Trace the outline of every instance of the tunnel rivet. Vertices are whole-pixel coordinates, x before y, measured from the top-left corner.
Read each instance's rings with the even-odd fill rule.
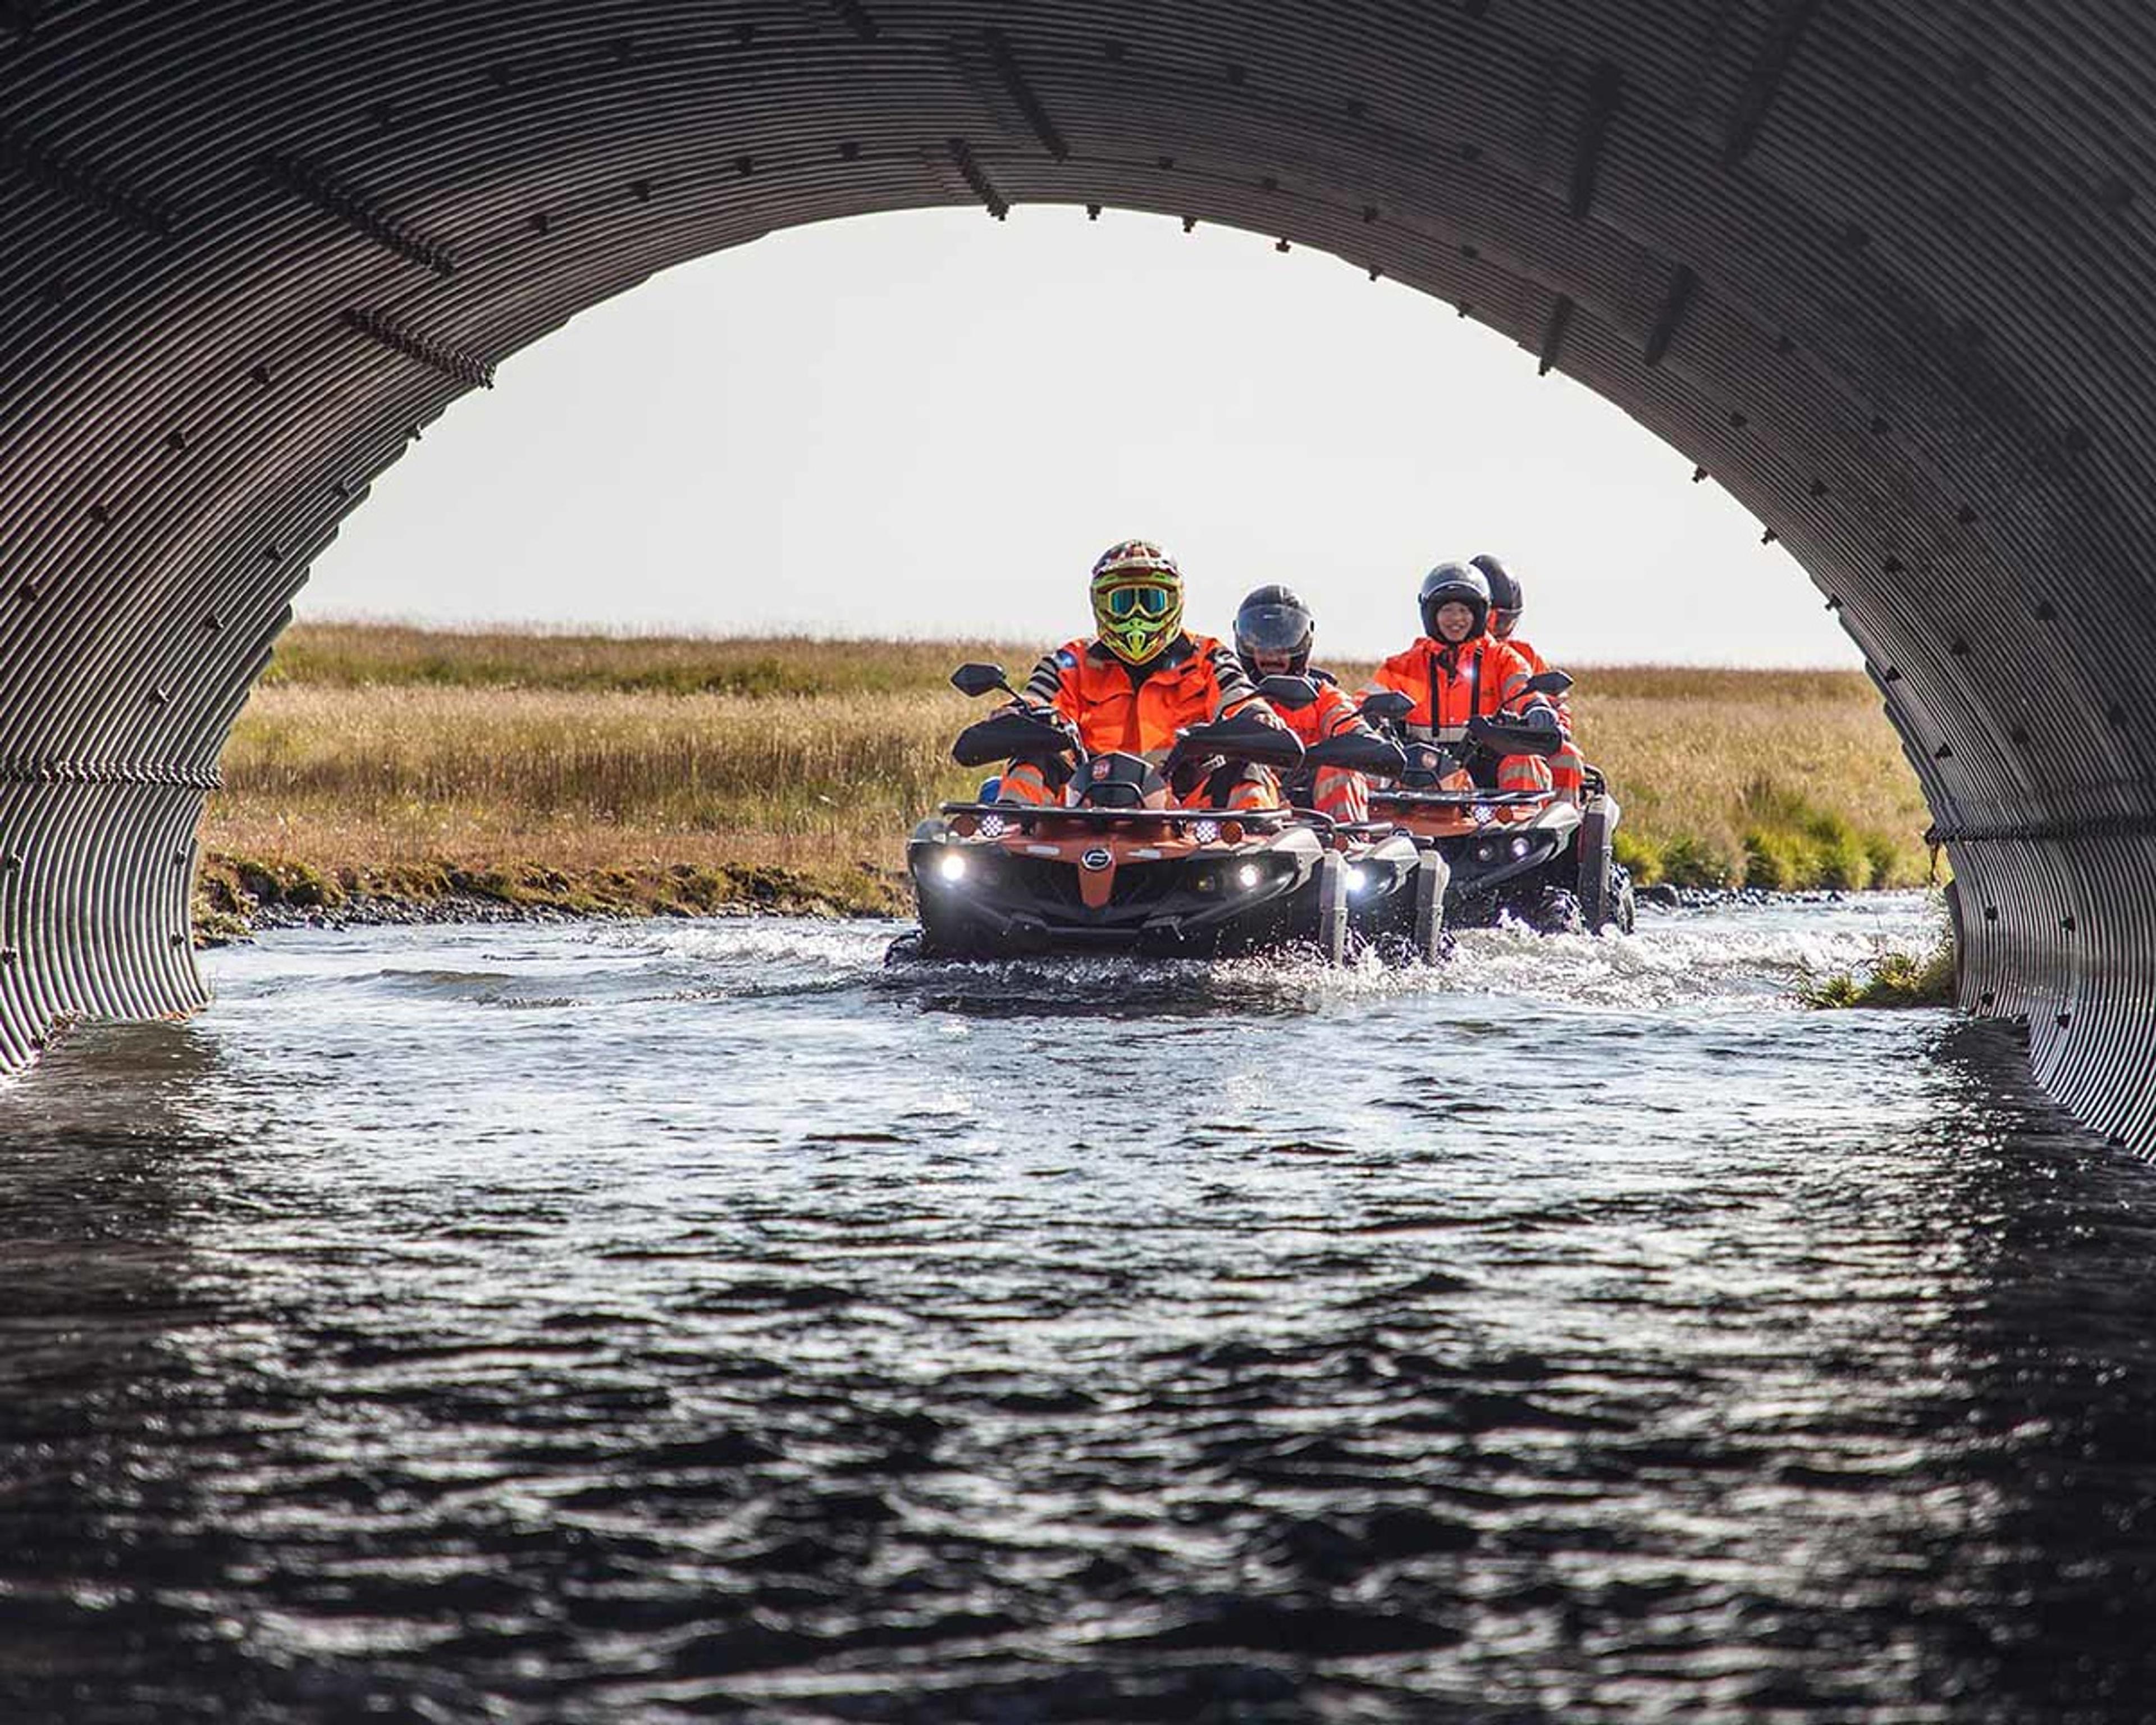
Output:
[[[1979,512],[1973,505],[1965,503],[1958,509],[1956,519],[1962,526],[1972,526],[1979,520]]]
[[[851,162],[858,159],[860,154],[860,145],[856,141],[851,140],[840,142],[839,148],[840,159]]]
[[[735,35],[738,45],[746,47],[752,44],[757,28],[753,21],[744,20],[736,24]]]
[[[1102,207],[1100,203],[1089,203],[1086,207],[1086,212],[1089,221],[1098,221],[1101,213]]]
[[[2070,1026],[2071,1020],[2071,1014],[2061,1012],[2056,1015],[2055,1022],[2058,1029],[2064,1029]]]
[[[249,372],[250,379],[259,386],[267,388],[274,382],[274,374],[271,367],[266,362],[257,365]]]
[[[1245,83],[1247,76],[1246,69],[1239,64],[1229,64],[1224,69],[1226,80],[1230,85],[1241,86]]]
[[[1825,498],[1829,493],[1830,489],[1826,482],[1822,479],[1815,477],[1811,482],[1810,489],[1810,495],[1815,500]]]
[[[206,614],[203,622],[203,627],[208,633],[218,633],[223,626],[223,621],[219,614],[213,611]]]
[[[2115,210],[2123,210],[2133,203],[2135,195],[2132,186],[2118,175],[2106,177],[2099,193],[2103,203]]]
[[[1902,675],[1897,666],[1889,665],[1882,671],[1882,680],[1890,684],[1900,681]]]
[[[746,153],[736,157],[736,167],[737,174],[742,177],[748,177],[755,172],[755,162],[752,156]]]
[[[1874,415],[1870,422],[1870,429],[1874,435],[1885,435],[1890,429],[1889,422],[1884,416]]]
[[[2049,600],[2039,601],[2035,609],[2034,614],[2036,620],[2046,623],[2055,622],[2057,614],[2056,606]]]
[[[1697,484],[1703,482],[1710,476],[1708,469],[1703,465],[1695,465],[1691,475],[1691,483]]]
[[[1979,996],[1979,1006],[1989,1007],[1995,1004],[1995,993],[1987,990]]]
[[[2086,430],[2079,427],[2073,427],[2066,429],[2063,439],[2064,445],[2071,453],[2084,453],[2092,447],[2092,439]]]
[[[168,691],[161,686],[154,686],[148,691],[147,699],[152,706],[162,706],[167,704],[170,697]]]
[[[535,233],[544,235],[549,233],[551,228],[551,218],[546,211],[539,211],[532,213],[529,219],[529,225]]]
[[[1970,655],[1972,650],[1967,640],[1958,638],[1950,643],[1948,650],[1953,656],[1966,657]]]
[[[1777,336],[1774,346],[1777,355],[1786,357],[1795,352],[1796,343],[1794,338],[1786,333]]]
[[[1471,164],[1479,162],[1482,153],[1481,146],[1471,141],[1462,144],[1460,150],[1460,159],[1465,162]]]
[[[1830,594],[1825,602],[1824,608],[1830,612],[1840,612],[1843,602],[1838,594]]]
[[[1344,110],[1348,119],[1359,121],[1365,117],[1368,110],[1366,103],[1361,100],[1350,98],[1344,105]]]
[[[396,116],[394,104],[387,99],[374,102],[368,112],[378,127],[387,130],[393,125]]]
[[[1176,164],[1176,158],[1172,156],[1164,155],[1157,158],[1157,166],[1161,172],[1173,172]]]
[[[1741,410],[1733,410],[1728,414],[1727,424],[1734,429],[1743,429],[1748,423],[1748,416]]]
[[[176,931],[170,937],[171,944],[175,947],[183,947],[188,943],[189,936],[184,932]]]
[[[1197,218],[1186,216],[1182,218],[1183,231],[1187,234],[1194,232],[1197,224]]]
[[[1950,745],[1941,743],[1934,752],[1934,758],[1940,761],[1944,761],[1953,758],[1953,751]]]
[[[2123,729],[2128,722],[2124,710],[2119,705],[2112,704],[2106,707],[2105,716],[2107,723],[2115,728]]]
[[[1104,57],[1111,63],[1122,63],[1126,56],[1126,48],[1122,43],[1111,40],[1103,44]]]
[[[1378,206],[1372,204],[1366,204],[1362,209],[1362,218],[1365,224],[1374,224],[1379,219],[1379,211]]]
[[[1905,566],[1897,556],[1890,554],[1882,562],[1882,572],[1889,576],[1897,575],[1902,572]]]
[[[1268,175],[1260,177],[1260,185],[1261,189],[1269,193],[1277,192],[1280,188],[1280,183],[1276,176]]]
[[[1369,280],[1374,282],[1380,279],[1382,272],[1378,268],[1373,266],[1369,269],[1368,273]]]
[[[1460,254],[1463,259],[1471,262],[1479,260],[1481,254],[1479,247],[1472,243],[1464,243],[1460,247]]]
[[[2060,926],[2062,931],[2070,933],[2076,931],[2076,918],[2071,915],[2061,918]]]
[[[1759,542],[1762,546],[1768,546],[1776,542],[1779,536],[1775,530],[1770,526],[1763,531]]]
[[[2025,727],[2015,725],[2010,732],[2010,741],[2018,747],[2025,747],[2030,742],[2030,736]]]
[[[1988,906],[1984,907],[1983,914],[1985,921],[1989,922],[1995,922],[1999,918],[1999,912],[1995,906]]]
[[[25,601],[35,601],[41,597],[41,588],[33,582],[25,581],[19,585],[18,591],[19,598]]]
[[[167,448],[175,452],[182,452],[187,448],[187,439],[183,430],[176,429],[168,433],[165,440]]]
[[[1457,316],[1463,320],[1472,316],[1472,303],[1468,301],[1460,301],[1457,306]]]
[[[613,55],[617,63],[624,64],[634,59],[637,50],[637,44],[634,36],[626,36],[615,40],[612,48]]]
[[[648,203],[651,201],[654,188],[651,182],[648,180],[638,180],[631,182],[629,190],[633,200],[641,203]]]
[[[1844,227],[1842,237],[1845,244],[1852,250],[1862,249],[1869,244],[1871,235],[1860,223],[1850,223]]]
[[[1283,254],[1288,253],[1291,249],[1290,243],[1284,236],[1276,241],[1276,252]]]

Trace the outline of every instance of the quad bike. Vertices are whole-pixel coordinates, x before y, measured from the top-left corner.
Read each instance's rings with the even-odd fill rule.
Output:
[[[1450,749],[1418,743],[1409,746],[1409,769],[1399,783],[1373,792],[1371,813],[1412,833],[1419,845],[1444,857],[1450,870],[1445,916],[1450,926],[1489,926],[1509,918],[1545,932],[1631,932],[1635,923],[1634,893],[1629,874],[1614,859],[1612,845],[1622,811],[1599,772],[1589,768],[1579,802],[1553,790],[1503,792],[1476,784],[1467,767],[1480,757],[1553,752],[1561,740],[1555,731],[1478,716],[1467,725],[1464,761]],[[1567,674],[1550,670],[1530,680],[1535,692],[1561,696],[1573,684]]]
[[[1034,953],[1119,952],[1203,957],[1302,945],[1337,965],[1347,952],[1350,860],[1292,809],[1235,810],[1178,806],[1170,779],[1214,762],[1294,769],[1305,756],[1294,734],[1254,716],[1240,716],[1183,731],[1163,762],[1122,752],[1089,755],[1060,716],[1024,701],[996,665],[966,664],[952,675],[953,685],[975,697],[1001,689],[1014,704],[961,732],[952,753],[962,766],[1037,761],[1065,783],[1064,802],[1045,805],[994,800],[947,803],[914,829],[907,850],[921,927],[894,944],[891,958],[988,958]]]

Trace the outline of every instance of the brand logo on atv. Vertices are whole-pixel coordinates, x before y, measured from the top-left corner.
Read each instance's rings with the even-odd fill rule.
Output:
[[[1096,871],[1108,869],[1113,861],[1112,852],[1107,848],[1103,846],[1088,849],[1080,857],[1081,865],[1086,870]]]

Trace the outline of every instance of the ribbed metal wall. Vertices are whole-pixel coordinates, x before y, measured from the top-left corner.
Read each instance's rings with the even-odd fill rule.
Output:
[[[581,0],[0,1],[0,1050],[13,1063],[63,1014],[183,1010],[200,998],[183,936],[190,828],[223,739],[315,552],[423,425],[510,352],[654,270],[799,222],[930,204],[1099,203],[1236,225],[1337,253],[1502,329],[1686,452],[1795,552],[1863,649],[1922,777],[1959,877],[1967,1004],[2029,1017],[2040,1076],[2097,1127],[2156,1145],[2156,834],[2143,718],[2155,710],[2156,298],[2156,11],[2140,0]]]

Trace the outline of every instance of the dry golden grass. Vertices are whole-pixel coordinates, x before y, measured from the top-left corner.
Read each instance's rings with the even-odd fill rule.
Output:
[[[998,658],[1019,675],[1038,649],[976,644],[461,634],[352,624],[295,628],[228,742],[203,833],[205,850],[320,871],[380,875],[429,865],[563,871],[767,865],[835,880],[897,867],[911,824],[938,801],[968,792],[977,778],[950,763],[949,741],[976,708],[947,686],[947,670],[963,656]],[[1573,702],[1584,743],[1624,802],[1635,865],[1686,880],[1743,871],[1748,837],[1815,828],[1846,832],[1870,860],[1865,875],[1920,872],[1924,805],[1873,690],[1860,675],[1632,667],[1583,669]]]

